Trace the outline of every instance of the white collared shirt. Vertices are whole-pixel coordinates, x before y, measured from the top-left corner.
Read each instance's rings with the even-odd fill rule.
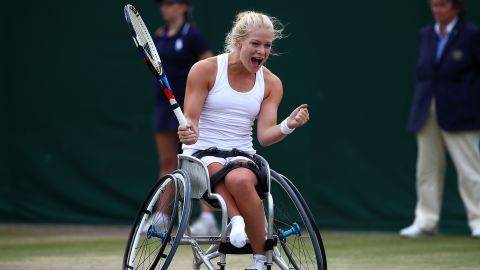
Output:
[[[445,37],[446,37],[448,36],[455,26],[458,21],[458,17],[456,17],[447,25],[446,29],[446,33]],[[435,31],[440,38],[445,38],[442,36],[441,35],[440,28],[440,24],[437,22],[434,27]]]
[[[438,37],[437,49],[436,54],[436,61],[439,62],[449,38],[450,34],[458,21],[458,17],[456,17],[447,25],[446,30],[446,35],[442,37],[440,30],[440,24],[437,22],[435,25],[434,29]]]

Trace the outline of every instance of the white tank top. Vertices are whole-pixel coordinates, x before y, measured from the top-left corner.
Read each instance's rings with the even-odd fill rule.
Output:
[[[198,150],[203,150],[212,147],[216,147],[223,150],[230,150],[234,148],[241,150],[253,155],[256,151],[253,149],[252,136],[253,124],[259,112],[264,95],[264,87],[263,66],[256,73],[255,83],[252,89],[246,92],[240,92],[233,89],[230,85],[228,79],[228,53],[217,55],[217,72],[214,85],[208,94],[199,119],[199,134],[198,141],[192,145],[183,145],[186,154],[190,154]]]

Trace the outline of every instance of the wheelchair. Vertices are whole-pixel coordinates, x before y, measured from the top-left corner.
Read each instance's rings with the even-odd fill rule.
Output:
[[[160,178],[151,190],[139,210],[130,232],[124,255],[123,264],[123,270],[138,269],[168,269],[179,245],[187,245],[191,246],[193,257],[192,269],[200,269],[202,264],[209,270],[228,270],[227,255],[234,254],[251,254],[252,250],[249,244],[241,248],[237,248],[230,244],[228,237],[230,229],[228,222],[227,208],[225,202],[221,196],[211,191],[208,171],[206,166],[197,158],[180,154],[178,158],[178,169],[171,173]],[[313,216],[301,194],[289,179],[269,168],[268,163],[260,155],[254,155],[255,159],[259,160],[266,170],[268,189],[263,199],[266,237],[265,245],[267,261],[266,265],[267,269],[314,269],[327,270],[327,265],[325,251],[321,236],[314,220]],[[194,236],[190,235],[189,224],[193,200],[204,200],[216,210],[221,212],[221,230],[219,235]]]

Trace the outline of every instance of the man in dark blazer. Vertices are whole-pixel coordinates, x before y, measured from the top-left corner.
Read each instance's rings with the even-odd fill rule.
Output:
[[[480,30],[477,26],[463,22],[464,0],[430,0],[430,5],[436,24],[419,30],[416,70],[416,87],[407,128],[417,133],[418,154],[416,179],[417,195],[417,203],[415,211],[415,219],[412,225],[400,231],[402,237],[416,237],[434,235],[437,230],[440,213],[446,162],[446,152],[448,152],[454,163],[458,177],[460,194],[465,206],[472,237],[480,238]]]

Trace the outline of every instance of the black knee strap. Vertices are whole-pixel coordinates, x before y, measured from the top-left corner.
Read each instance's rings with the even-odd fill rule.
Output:
[[[226,164],[223,168],[213,175],[210,178],[211,187],[213,188],[216,184],[224,178],[226,174],[227,174],[233,170],[240,168],[245,168],[250,170],[256,175],[257,179],[260,179],[260,171],[259,167],[253,162],[251,161],[247,161],[245,162],[230,162]]]

